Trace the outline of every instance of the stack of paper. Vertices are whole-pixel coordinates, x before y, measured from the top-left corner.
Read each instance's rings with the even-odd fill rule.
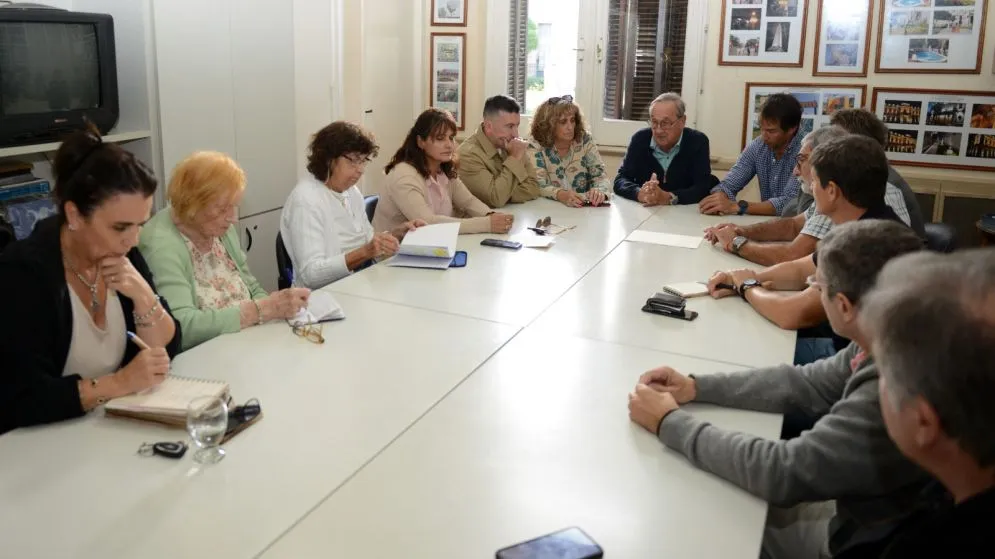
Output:
[[[556,238],[550,235],[520,234],[509,238],[509,240],[521,243],[523,247],[530,248],[547,248],[556,243]]]
[[[397,255],[387,261],[387,265],[392,266],[443,269],[448,268],[455,254],[460,223],[443,223],[423,226],[407,233],[402,241]]]
[[[331,294],[325,291],[315,291],[310,294],[307,307],[300,310],[295,317],[287,321],[293,326],[300,326],[317,323],[345,319],[345,313]]]

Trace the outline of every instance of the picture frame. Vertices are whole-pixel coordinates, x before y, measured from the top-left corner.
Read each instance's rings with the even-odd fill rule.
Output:
[[[980,74],[988,4],[988,0],[881,0],[878,21],[875,73],[975,74]]]
[[[778,67],[802,67],[805,47],[807,20],[807,0],[722,0],[720,43],[718,65],[730,65]]]
[[[458,131],[464,131],[465,124],[466,59],[465,55],[466,33],[453,33],[433,32],[430,36],[430,89],[429,94],[430,106],[448,111],[452,113],[458,125]]]
[[[873,7],[873,0],[867,0],[866,5],[850,0],[820,0],[817,8],[816,43],[813,64],[813,76],[848,77],[866,77],[870,52],[871,18]]]
[[[468,5],[467,0],[432,0],[431,5],[431,13],[430,26],[439,26],[466,27],[467,23],[466,17]]]
[[[874,88],[872,102],[875,114],[888,126],[889,134],[885,150],[889,160],[897,164],[928,167],[986,171],[995,172],[995,91],[934,90],[913,88]]]
[[[863,106],[867,90],[866,85],[850,84],[771,83],[749,82],[745,84],[745,91],[742,139],[742,148],[745,149],[748,143],[759,136],[759,113],[765,97],[774,93],[788,93],[793,95],[802,103],[803,109],[802,121],[798,133],[803,136],[818,127],[827,125],[834,111],[845,108],[857,108]]]

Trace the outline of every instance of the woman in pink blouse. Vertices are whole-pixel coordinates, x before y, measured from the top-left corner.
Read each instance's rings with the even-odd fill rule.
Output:
[[[430,107],[420,115],[401,146],[385,169],[387,175],[373,221],[374,230],[390,230],[408,221],[422,220],[428,224],[452,222],[460,222],[460,233],[507,233],[513,224],[513,215],[493,211],[473,195],[457,177],[456,166],[453,157],[456,152],[455,136],[458,125],[448,112]]]

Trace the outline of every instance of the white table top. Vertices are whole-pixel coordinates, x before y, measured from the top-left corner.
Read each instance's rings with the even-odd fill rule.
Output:
[[[275,323],[224,336],[181,355],[174,363],[175,374],[227,380],[237,401],[259,397],[265,417],[225,445],[229,455],[219,464],[199,469],[189,456],[177,461],[135,455],[141,442],[186,439],[185,432],[95,413],[79,420],[10,432],[0,437],[0,552],[3,557],[170,558],[190,557],[239,558],[254,557],[393,440],[516,333],[515,327],[339,295],[347,320],[324,325],[325,345],[317,346],[295,336],[285,324]]]
[[[742,261],[705,243],[695,250],[625,241],[535,321],[532,327],[545,331],[569,333],[593,339],[653,349],[752,367],[767,366],[791,360],[796,337],[795,331],[782,330],[765,319],[738,297],[715,300],[707,296],[687,300],[687,308],[699,312],[698,318],[690,322],[640,311],[645,300],[662,290],[663,284],[707,280],[713,271],[739,266]]]
[[[488,238],[508,238],[507,234],[460,235],[458,249],[468,252],[467,267],[444,270],[409,269],[377,265],[332,284],[328,289],[337,292],[522,326],[531,321],[655,211],[623,199],[603,208],[569,208],[560,203],[542,199],[522,205],[511,205],[501,210],[513,213],[517,219],[511,235],[523,233],[540,218],[551,215],[554,224],[577,227],[556,237],[557,243],[548,249],[524,248],[516,251],[479,245],[482,240]]]
[[[693,466],[627,418],[627,397],[641,372],[666,363],[688,373],[706,374],[729,366],[664,353],[565,336],[544,336],[530,329],[517,336],[462,385],[264,554],[265,559],[320,557],[407,557],[453,559],[492,557],[496,549],[572,525],[581,526],[604,548],[607,558],[757,557],[765,515],[766,503]],[[718,425],[768,437],[778,437],[780,416],[698,405],[687,408]]]

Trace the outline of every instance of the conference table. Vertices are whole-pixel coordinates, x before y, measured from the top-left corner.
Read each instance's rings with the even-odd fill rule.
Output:
[[[611,207],[571,209],[544,199],[508,208],[517,217],[512,237],[543,216],[573,229],[558,235],[552,248],[511,251],[478,244],[490,235],[462,235],[457,246],[468,253],[467,267],[438,271],[375,266],[328,286],[348,318],[324,325],[325,343],[319,346],[294,335],[285,324],[273,323],[218,338],[179,355],[173,364],[173,374],[228,381],[235,400],[261,399],[264,418],[224,445],[229,455],[217,465],[199,467],[189,456],[177,461],[135,454],[141,442],[185,439],[184,432],[95,412],[77,420],[17,430],[0,437],[0,555],[15,557],[410,557],[443,558],[492,557],[496,549],[571,525],[581,526],[603,546],[607,557],[757,557],[766,510],[764,501],[693,467],[627,418],[627,396],[642,371],[664,364],[698,375],[790,361],[795,334],[778,330],[737,298],[690,300],[701,316],[693,323],[640,312],[642,301],[668,282],[704,280],[716,269],[743,267],[744,262],[706,244],[688,249],[624,241],[636,229],[699,236],[703,227],[723,221],[750,223],[762,218],[700,216],[694,207],[647,208],[615,197]],[[690,404],[687,409],[718,425],[771,438],[779,436],[780,416]]]

